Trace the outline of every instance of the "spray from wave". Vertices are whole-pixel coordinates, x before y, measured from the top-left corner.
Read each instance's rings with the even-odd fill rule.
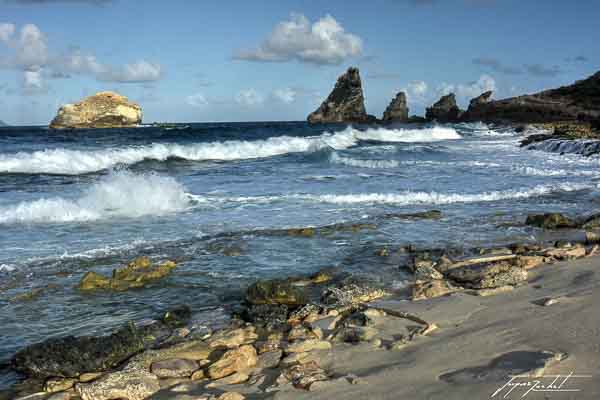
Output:
[[[190,207],[191,201],[183,186],[172,178],[151,174],[139,175],[124,171],[119,171],[111,174],[93,185],[83,193],[81,197],[74,199],[68,199],[59,197],[22,202],[16,205],[0,208],[0,224],[37,223],[82,222],[117,217],[129,217],[133,218],[149,215],[161,215],[184,210]]]
[[[32,152],[24,152],[7,155],[0,155],[0,173],[58,174],[67,175],[76,175],[109,169],[121,164],[130,165],[147,160],[164,161],[173,158],[177,158],[195,161],[228,161],[271,157],[290,153],[313,152],[328,148],[342,150],[355,146],[361,141],[398,142],[431,142],[445,140],[460,139],[461,137],[454,129],[445,127],[435,127],[424,129],[400,129],[372,128],[362,131],[349,127],[342,131],[334,133],[327,133],[314,137],[298,137],[282,136],[253,141],[232,141],[190,144],[183,145],[175,144],[157,144],[116,149],[91,150],[87,151],[78,150],[56,149]]]

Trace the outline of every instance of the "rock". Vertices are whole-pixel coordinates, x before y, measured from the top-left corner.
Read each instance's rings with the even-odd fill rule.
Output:
[[[588,78],[571,85],[544,91],[531,95],[527,95],[478,104],[470,108],[465,120],[504,123],[510,122],[517,123],[532,123],[558,121],[593,121],[600,117],[600,109],[598,105],[600,101],[600,71]]]
[[[472,119],[471,115],[472,111],[476,113],[477,107],[488,103],[491,101],[491,97],[493,93],[492,91],[487,91],[471,100],[468,108],[466,112],[462,115],[462,119],[468,120]]]
[[[328,374],[315,362],[314,361],[307,363],[294,365],[283,371],[277,382],[283,382],[287,381],[292,383],[297,388],[309,390],[311,385],[315,382],[328,380],[329,378]]]
[[[186,305],[182,305],[174,308],[166,312],[162,319],[164,323],[173,328],[178,328],[186,325],[191,318],[192,314],[191,308]]]
[[[328,282],[332,280],[333,279],[334,271],[330,268],[326,268],[316,272],[316,273],[310,276],[310,279],[312,283],[316,284],[320,284]]]
[[[339,287],[332,287],[328,288],[323,292],[321,300],[322,300],[324,304],[331,305],[346,306],[369,302],[388,295],[388,293],[381,289],[372,287],[368,285],[359,285],[355,283],[350,283]]]
[[[413,115],[408,118],[407,123],[424,123],[428,122],[426,118],[425,118],[421,116]]]
[[[222,378],[237,372],[246,370],[256,365],[258,360],[256,351],[253,346],[247,345],[240,346],[241,347],[227,351],[222,358],[211,365],[208,369],[208,374],[212,380]]]
[[[433,298],[442,296],[447,294],[452,293],[458,290],[458,288],[456,288],[447,281],[443,279],[436,279],[438,280],[422,281],[417,282],[413,285],[412,296],[412,300],[416,301],[419,300]]]
[[[288,321],[291,324],[296,324],[310,317],[313,318],[316,316],[320,315],[321,311],[321,307],[317,305],[309,303],[302,307],[289,314]]]
[[[249,303],[257,305],[264,304],[281,304],[293,307],[298,307],[307,304],[307,297],[305,291],[301,288],[292,284],[289,280],[266,280],[264,281],[259,281],[250,286],[247,291],[246,299]]]
[[[78,382],[76,379],[70,378],[50,378],[45,382],[44,387],[44,391],[49,393],[53,393],[60,392],[70,389]]]
[[[217,398],[217,400],[244,400],[245,398],[242,394],[235,392],[226,392]]]
[[[249,327],[234,329],[225,329],[218,332],[211,337],[208,341],[210,348],[235,348],[243,345],[252,343],[256,341],[258,337],[253,326],[247,326]]]
[[[79,376],[79,381],[85,383],[90,382],[97,379],[103,375],[103,373],[84,373]]]
[[[545,229],[577,228],[577,225],[574,221],[560,213],[546,213],[544,214],[534,214],[528,215],[526,221],[526,225],[536,226]]]
[[[409,110],[407,106],[407,101],[405,92],[399,92],[384,111],[382,121],[385,122],[407,122]]]
[[[586,256],[586,250],[584,246],[580,245],[571,246],[562,248],[555,248],[549,249],[544,252],[544,256],[552,258],[558,260],[568,260],[581,258]]]
[[[315,350],[328,350],[332,347],[330,342],[324,340],[314,339],[308,339],[306,340],[297,341],[288,345],[285,349],[285,353],[298,353],[307,352]]]
[[[377,336],[378,332],[376,329],[370,327],[348,326],[340,329],[335,335],[335,339],[339,340],[343,342],[352,343],[367,342],[373,340]]]
[[[131,102],[125,97],[113,92],[100,92],[75,104],[68,104],[61,106],[56,116],[52,121],[50,125],[51,129],[97,128],[107,128],[132,127],[141,123],[142,119],[142,111],[139,105]]]
[[[190,377],[193,373],[199,369],[199,365],[195,361],[186,359],[169,359],[155,362],[151,366],[151,372],[160,378],[179,378]]]
[[[462,114],[462,112],[457,105],[456,100],[454,93],[450,93],[450,94],[443,96],[434,104],[430,107],[426,109],[426,119],[429,121],[436,121],[441,123],[458,122]]]
[[[131,324],[108,336],[94,337],[87,336],[79,337],[67,336],[69,337],[50,339],[41,343],[29,346],[17,352],[12,361],[12,367],[28,376],[33,376],[41,378],[54,377],[75,377],[87,372],[101,372],[117,366],[133,355],[156,343],[158,337],[167,336],[170,332],[163,323],[154,323],[146,326],[138,327]]]
[[[425,282],[433,280],[438,280],[443,279],[443,275],[437,270],[433,266],[433,262],[430,261],[428,262],[419,261],[415,263],[414,270],[414,276],[415,282]]]
[[[279,329],[287,324],[289,309],[287,305],[283,304],[262,304],[256,305],[252,304],[252,305],[242,307],[238,317],[257,326],[263,326],[269,329]]]
[[[518,265],[517,259],[512,259],[496,262],[483,262],[452,268],[446,272],[446,277],[459,284],[468,288],[477,289],[486,289],[509,285],[513,286],[521,283],[527,280],[527,271]]]
[[[361,80],[358,68],[351,68],[350,67],[347,72],[339,77],[333,90],[327,98],[318,109],[309,115],[307,119],[309,123],[315,123],[368,122],[370,118],[367,114],[365,108]]]
[[[177,266],[174,262],[168,261],[158,265],[152,265],[150,261],[147,257],[138,257],[126,266],[113,270],[112,278],[107,278],[94,272],[89,272],[85,274],[77,288],[81,290],[85,290],[108,289],[118,291],[125,291],[130,289],[143,287],[148,283],[158,280],[167,276]]]
[[[97,380],[90,383],[80,383],[75,385],[75,389],[78,395],[84,400],[111,400],[116,399],[139,400],[143,400],[151,396],[161,389],[158,378],[136,363],[132,363],[122,370],[106,374]]]
[[[530,256],[520,256],[518,257],[519,263],[519,265],[523,268],[527,270],[535,268],[547,262],[547,258],[542,256],[537,256],[534,255]]]
[[[595,214],[586,218],[582,226],[583,229],[596,229],[600,228],[600,214]]]
[[[233,385],[242,383],[248,381],[249,375],[243,372],[235,372],[235,373],[219,379],[213,381],[206,385],[207,388],[216,388],[228,385]]]
[[[276,350],[263,353],[258,356],[257,368],[264,369],[269,369],[276,368],[279,364],[283,354],[282,350]]]

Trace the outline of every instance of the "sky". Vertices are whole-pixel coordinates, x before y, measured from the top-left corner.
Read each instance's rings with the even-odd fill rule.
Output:
[[[398,91],[406,91],[411,114],[423,114],[424,108],[448,92],[454,92],[463,108],[471,98],[492,89],[495,99],[525,94],[574,82],[600,70],[600,1],[594,0],[354,0],[267,0],[263,1],[121,0],[0,0],[0,120],[17,125],[47,125],[62,104],[75,102],[104,89],[119,92],[142,106],[145,123],[158,121],[181,122],[302,120],[328,96],[338,76],[350,66],[360,67],[367,112],[379,116]]]

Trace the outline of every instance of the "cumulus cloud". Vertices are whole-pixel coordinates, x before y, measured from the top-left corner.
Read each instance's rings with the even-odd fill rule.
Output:
[[[472,60],[473,64],[485,67],[496,72],[508,75],[516,75],[526,73],[532,76],[541,77],[554,77],[564,72],[559,66],[546,66],[538,63],[536,64],[526,64],[521,67],[506,65],[499,60],[494,58],[480,57]],[[582,56],[571,59],[576,62],[582,62],[587,59]]]
[[[408,84],[408,92],[414,96],[423,96],[427,93],[428,85],[423,81],[413,81]]]
[[[192,95],[191,95],[186,98],[186,103],[191,106],[196,107],[203,107],[209,104],[205,96],[201,93],[197,93]]]
[[[362,40],[357,36],[346,31],[331,15],[327,15],[312,23],[303,14],[292,14],[289,20],[278,23],[268,37],[255,50],[241,51],[234,55],[234,59],[263,62],[285,62],[295,60],[301,62],[322,65],[338,65],[350,57],[359,56],[362,52]]]
[[[50,52],[46,35],[35,24],[27,24],[22,26],[18,35],[15,24],[3,23],[0,26],[0,44],[4,44],[13,54],[0,60],[0,67],[14,69],[23,73],[24,88],[29,90],[45,86],[43,82],[44,78],[56,79],[61,78],[68,78],[74,75],[88,75],[99,81],[125,83],[140,83],[157,81],[162,77],[163,73],[161,66],[142,59],[133,63],[115,66],[101,62],[92,53],[85,53],[77,48],[73,48],[62,54],[57,55]]]
[[[284,89],[279,89],[275,90],[272,94],[275,99],[284,103],[287,104],[293,103],[296,99],[298,94],[297,91],[291,88],[282,88]]]
[[[442,83],[438,88],[438,93],[441,95],[446,95],[450,93],[455,93],[457,97],[466,100],[476,97],[487,91],[496,91],[496,84],[495,80],[492,76],[484,74],[478,80],[464,84],[454,84]]]
[[[237,93],[234,99],[236,103],[242,106],[249,107],[260,105],[264,102],[264,96],[254,89],[246,89],[248,90],[243,90]]]

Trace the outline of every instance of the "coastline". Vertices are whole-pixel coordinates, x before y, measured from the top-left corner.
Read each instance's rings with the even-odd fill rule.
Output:
[[[27,381],[15,387],[24,390],[16,399],[108,399],[116,381],[121,394],[131,399],[145,398],[135,394],[134,383],[141,379],[137,359],[154,372],[156,363],[164,361],[176,376],[178,368],[168,362],[192,353],[187,346],[200,346],[202,355],[192,357],[201,367],[192,375],[157,378],[145,370],[143,378],[150,380],[151,399],[176,399],[219,398],[233,392],[252,398],[296,399],[373,398],[488,399],[505,384],[508,374],[529,375],[539,380],[548,375],[594,375],[600,366],[597,343],[600,316],[594,311],[599,295],[600,278],[596,271],[599,261],[594,237],[590,237],[585,252],[573,251],[582,245],[558,243],[548,249],[561,257],[578,259],[531,265],[527,270],[527,280],[513,286],[494,289],[462,290],[431,298],[410,301],[410,286],[402,293],[390,295],[373,288],[342,284],[351,302],[322,303],[315,309],[302,306],[282,321],[273,313],[267,312],[264,327],[256,318],[253,324],[233,319],[230,326],[214,332],[204,331],[201,340],[186,324],[179,324],[161,344],[141,352],[107,372],[93,375],[91,380],[56,379],[55,388],[66,388],[66,392],[52,389],[45,383],[46,392],[40,392],[44,381]],[[235,351],[244,348],[252,348],[254,360],[244,367],[236,366],[223,377],[207,376],[226,350]],[[337,285],[326,270],[312,277],[289,279],[302,287],[314,285],[322,295]],[[572,378],[570,382],[578,391],[573,399],[595,399],[600,393],[598,381],[592,378]],[[102,396],[94,382],[110,382],[113,387]],[[543,398],[544,393],[528,393],[529,398]],[[287,234],[309,235],[308,231],[294,231]],[[491,248],[487,252],[494,255],[504,250]],[[290,293],[274,291],[282,298]],[[2,399],[16,396],[7,392]],[[262,295],[271,293],[263,290],[255,293]],[[278,306],[264,306],[271,311]]]

